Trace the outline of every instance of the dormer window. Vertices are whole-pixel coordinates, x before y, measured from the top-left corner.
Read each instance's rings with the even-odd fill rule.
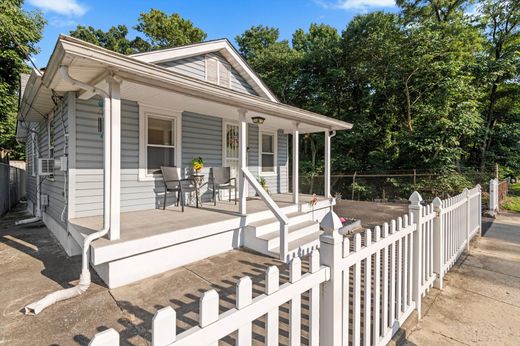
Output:
[[[206,56],[205,63],[205,69],[206,81],[226,87],[230,89],[230,82],[231,78],[230,77],[231,69],[230,65],[213,56]]]

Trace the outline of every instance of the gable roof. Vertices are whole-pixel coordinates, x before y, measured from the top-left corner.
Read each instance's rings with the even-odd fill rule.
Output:
[[[279,102],[274,94],[265,84],[238,52],[234,47],[229,40],[225,39],[214,40],[177,47],[130,55],[131,57],[144,62],[155,64],[172,61],[199,55],[203,55],[214,52],[219,52],[253,89],[259,96],[266,98],[274,102]]]

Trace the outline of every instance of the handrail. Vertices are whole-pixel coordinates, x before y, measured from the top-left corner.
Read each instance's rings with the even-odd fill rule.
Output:
[[[288,250],[288,228],[289,220],[283,212],[257,181],[247,167],[241,169],[242,173],[247,180],[253,187],[257,193],[275,216],[280,223],[280,247],[279,258],[282,260],[288,260],[287,256]]]
[[[261,186],[248,169],[249,168],[242,168],[242,171],[245,177],[253,187],[257,193],[279,221],[285,224],[289,224],[289,220],[287,217],[274,201]]]

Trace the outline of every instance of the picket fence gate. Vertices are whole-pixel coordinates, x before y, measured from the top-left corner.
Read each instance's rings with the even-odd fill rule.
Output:
[[[237,345],[251,345],[253,341],[253,322],[260,318],[266,318],[261,334],[266,345],[278,345],[283,333],[287,338],[287,343],[291,345],[306,343],[310,345],[385,345],[415,309],[421,318],[421,298],[433,287],[443,289],[443,278],[464,251],[469,249],[470,239],[481,231],[481,189],[478,185],[470,190],[466,189],[459,195],[443,200],[436,198],[429,204],[424,203],[419,193],[415,192],[410,197],[409,214],[369,230],[349,236],[341,236],[338,231],[340,222],[332,211],[327,221],[333,220],[334,227],[324,226],[324,233],[320,238],[320,250],[314,250],[309,257],[308,272],[302,275],[302,263],[300,258],[294,258],[289,265],[289,281],[280,286],[279,272],[276,266],[269,267],[265,273],[264,293],[253,298],[252,280],[247,276],[240,279],[236,286],[236,302],[234,308],[219,314],[219,294],[214,290],[206,291],[200,299],[198,325],[179,334],[176,330],[176,312],[172,307],[166,307],[157,311],[152,322],[152,346],[217,345],[221,339],[233,333]],[[119,334],[112,328],[95,335],[89,344],[95,346],[108,346],[119,345]],[[288,322],[282,326],[280,322],[280,308],[288,304]],[[303,329],[307,334],[302,337]]]

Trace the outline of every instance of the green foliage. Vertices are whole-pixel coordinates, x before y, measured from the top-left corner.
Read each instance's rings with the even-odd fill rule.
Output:
[[[422,193],[424,191],[426,195],[443,197],[454,196],[458,194],[465,188],[472,188],[475,184],[465,176],[459,173],[447,173],[431,179],[426,179],[420,182],[417,187],[416,190]]]
[[[470,17],[467,12],[470,0],[397,0],[401,13],[374,12],[356,16],[341,33],[326,24],[311,24],[308,31],[299,29],[294,32],[291,44],[280,39],[276,28],[257,26],[250,28],[236,38],[243,55],[283,102],[354,123],[354,130],[339,132],[333,142],[333,170],[337,172],[362,170],[377,171],[411,168],[451,171],[478,166],[482,172],[494,162],[520,173],[520,140],[519,31],[518,14],[520,2],[507,0],[482,0],[476,5],[480,10]],[[315,175],[318,154],[323,150],[320,136],[308,135],[303,137],[302,160],[303,171]]]
[[[182,18],[179,14],[175,13],[169,15],[159,10],[152,9],[147,13],[141,13],[138,19],[138,23],[135,27],[136,30],[144,35],[144,38],[137,36],[132,39],[127,38],[129,29],[124,25],[112,26],[107,32],[100,29],[78,25],[76,29],[70,32],[70,35],[83,40],[123,54],[129,54],[148,51],[158,49],[167,48],[194,43],[201,42],[206,38],[206,33],[201,29],[197,27],[189,20]]]
[[[179,14],[175,13],[168,15],[160,10],[152,9],[147,13],[141,13],[139,17],[139,24],[134,28],[138,31],[144,34],[149,40],[150,44],[153,49],[167,48],[194,43],[201,42],[207,37],[206,33],[201,29],[197,27],[189,20],[182,18]]]
[[[3,0],[0,4],[0,148],[5,148],[13,151],[11,158],[22,159],[24,154],[22,146],[17,143],[15,138],[16,124],[16,117],[18,106],[18,94],[20,86],[20,74],[30,71],[25,62],[32,55],[38,52],[36,44],[41,38],[45,20],[40,12],[27,12],[22,10],[22,0]]]

